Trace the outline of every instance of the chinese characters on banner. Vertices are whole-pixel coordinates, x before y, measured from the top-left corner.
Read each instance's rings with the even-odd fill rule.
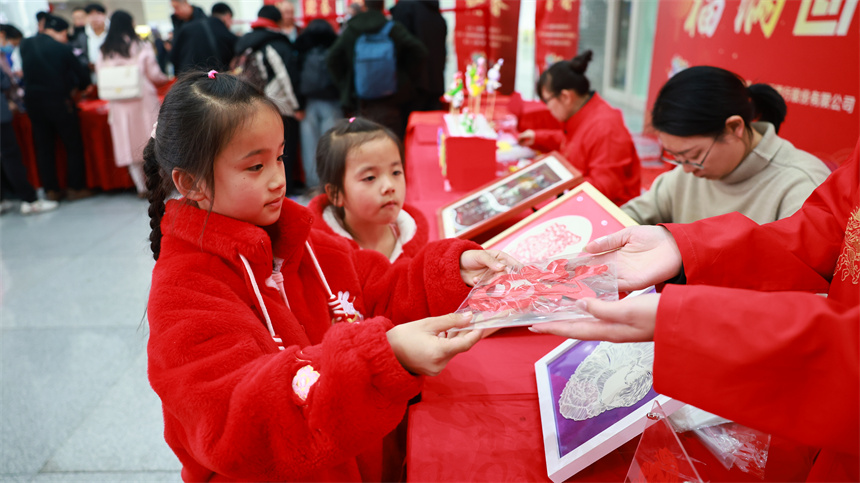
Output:
[[[303,18],[305,26],[314,19],[318,18],[322,18],[328,21],[337,33],[340,29],[337,21],[336,0],[302,0],[302,6]]]
[[[516,69],[516,62],[520,0],[456,0],[456,25],[454,33],[454,39],[458,62],[458,70],[463,72],[468,64],[481,54],[487,58],[488,65],[493,65],[499,57],[505,60],[501,71],[501,94],[509,94],[513,92]]]
[[[535,30],[535,62],[538,75],[558,61],[572,59],[577,53],[580,0],[538,0],[536,5]]]
[[[782,95],[788,106],[787,116],[779,134],[797,146],[825,160],[839,164],[847,158],[860,136],[860,106],[856,106],[860,91],[860,17],[857,11],[860,0],[684,0],[659,3],[659,8],[647,106],[652,106],[660,88],[670,76],[686,67],[696,65],[713,65],[736,72],[752,83],[768,83]]]

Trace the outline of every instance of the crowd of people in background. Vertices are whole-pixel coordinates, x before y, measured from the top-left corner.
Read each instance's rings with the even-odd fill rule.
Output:
[[[15,25],[0,25],[0,45],[3,49],[4,128],[11,128],[15,110],[29,115],[42,195],[34,199],[14,135],[4,142],[3,169],[3,206],[6,211],[21,201],[20,212],[33,213],[55,209],[61,200],[74,201],[94,194],[86,185],[84,151],[77,105],[82,99],[106,99],[116,166],[127,167],[139,196],[146,197],[141,155],[160,107],[157,89],[185,71],[196,70],[241,73],[254,80],[279,108],[285,131],[285,164],[289,195],[310,198],[322,192],[315,169],[315,154],[318,139],[341,118],[359,115],[380,123],[402,138],[412,110],[435,110],[444,89],[443,72],[445,61],[447,28],[437,2],[405,1],[392,9],[390,17],[383,15],[384,0],[367,0],[350,6],[346,17],[340,25],[335,19],[307,19],[304,26],[297,24],[294,4],[288,0],[264,0],[247,33],[237,36],[233,23],[233,10],[228,3],[216,2],[208,13],[185,0],[171,0],[173,30],[165,33],[153,28],[145,37],[139,36],[131,13],[119,9],[111,12],[98,2],[72,8],[70,21],[50,12],[37,13],[38,33],[26,39]],[[396,65],[395,90],[380,97],[364,98],[356,94],[353,78],[355,44],[362,35],[380,32],[389,23]],[[99,92],[100,70],[105,84],[117,68],[133,66],[141,88],[131,97],[108,97]],[[58,180],[55,150],[58,137],[67,155],[67,180]]]

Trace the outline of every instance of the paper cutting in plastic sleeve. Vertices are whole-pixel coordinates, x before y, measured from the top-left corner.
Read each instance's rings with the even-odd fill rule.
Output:
[[[614,253],[597,257],[589,256],[581,257],[565,255],[528,263],[519,269],[509,268],[505,273],[488,273],[478,282],[456,313],[473,312],[472,324],[465,328],[452,331],[532,325],[545,322],[593,319],[591,315],[575,306],[575,301],[586,298],[596,298],[610,301],[619,300]]]

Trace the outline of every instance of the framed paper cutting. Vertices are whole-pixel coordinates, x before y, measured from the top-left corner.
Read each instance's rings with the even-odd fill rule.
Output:
[[[539,158],[532,164],[503,178],[488,183],[472,191],[462,198],[441,208],[438,212],[439,233],[442,238],[450,238],[455,237],[467,239],[484,232],[515,215],[524,209],[535,206],[582,182],[582,175],[558,153],[553,152]]]
[[[637,223],[589,183],[584,182],[542,208],[485,243],[483,247],[502,250],[524,262],[549,258],[564,253],[578,253],[591,240],[610,234]]]
[[[652,388],[653,342],[617,344],[607,342],[568,340],[535,363],[542,429],[548,477],[556,483],[569,478],[642,432],[645,427],[645,420],[654,402],[659,402],[668,415],[684,404],[657,393]]]

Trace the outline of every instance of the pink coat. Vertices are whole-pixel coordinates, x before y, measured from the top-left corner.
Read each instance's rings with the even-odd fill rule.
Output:
[[[110,101],[108,105],[111,132],[116,166],[123,167],[143,162],[143,150],[150,137],[153,125],[157,119],[160,102],[155,85],[165,84],[169,80],[161,71],[156,60],[155,53],[151,45],[145,42],[134,42],[130,49],[130,57],[126,58],[115,54],[105,59],[100,54],[96,64],[97,71],[103,67],[137,64],[143,80],[142,87],[142,97],[137,99]]]

